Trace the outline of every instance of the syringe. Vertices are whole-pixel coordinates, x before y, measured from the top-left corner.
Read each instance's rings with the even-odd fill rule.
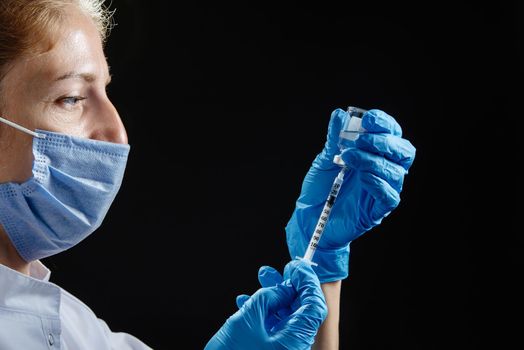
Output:
[[[321,213],[313,234],[311,238],[306,251],[304,257],[298,259],[304,260],[309,263],[313,265],[318,265],[312,261],[313,256],[315,253],[319,242],[326,226],[333,206],[340,190],[343,180],[346,167],[342,167],[340,171],[334,181],[327,199]]]
[[[345,171],[347,168],[345,163],[341,158],[341,154],[334,155],[333,162],[342,167],[334,181],[329,194],[318,221],[303,258],[297,257],[299,259],[304,260],[310,264],[317,266],[312,260],[324,231],[328,221],[331,212],[342,185]],[[339,136],[338,145],[341,152],[349,147],[353,147],[360,134],[364,134],[368,131],[362,127],[362,120],[363,116],[367,111],[357,107],[349,106],[347,112],[347,117],[343,122]]]

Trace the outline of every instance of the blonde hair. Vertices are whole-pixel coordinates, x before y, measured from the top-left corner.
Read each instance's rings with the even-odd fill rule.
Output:
[[[50,50],[53,46],[54,33],[60,30],[60,26],[63,22],[65,15],[65,8],[69,5],[74,5],[91,18],[98,29],[102,42],[104,43],[113,25],[113,13],[104,4],[104,0],[0,0],[0,85],[10,63],[21,57]]]

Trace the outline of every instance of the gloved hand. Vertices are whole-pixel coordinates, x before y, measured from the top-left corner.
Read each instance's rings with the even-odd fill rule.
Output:
[[[374,109],[367,111],[362,118],[362,127],[368,131],[355,141],[355,147],[346,149],[340,154],[338,144],[340,130],[347,113],[341,109],[335,109],[331,115],[325,146],[321,153],[317,155],[303,182],[301,192],[294,211],[286,227],[288,249],[292,258],[303,257],[334,180],[341,168],[332,161],[338,153],[347,166],[344,180],[313,259],[318,265],[314,269],[322,283],[344,279],[348,276],[349,264],[349,243],[380,223],[399,203],[404,177],[414,160],[416,150],[408,140],[402,138],[402,129],[393,117],[380,110]]]
[[[280,284],[284,281],[284,277],[277,270],[272,267],[268,266],[261,266],[258,273],[258,278],[260,285],[264,288],[269,287],[273,287]],[[300,306],[300,299],[296,298],[291,305],[286,305],[282,308],[271,315],[265,320],[266,329],[271,329],[283,319],[284,319],[297,310]],[[244,304],[250,297],[250,296],[246,294],[241,295],[237,296],[236,301],[237,307],[241,308]]]
[[[243,349],[272,350],[310,349],[318,329],[327,315],[327,306],[317,277],[309,265],[299,260],[293,260],[286,265],[284,272],[284,280],[269,287],[265,287],[260,289],[250,297],[241,298],[242,304],[239,310],[231,316],[207,344],[204,350],[239,350]],[[300,306],[284,318],[280,318],[277,312],[290,307],[295,301]]]

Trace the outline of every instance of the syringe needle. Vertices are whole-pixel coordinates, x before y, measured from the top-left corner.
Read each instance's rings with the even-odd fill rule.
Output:
[[[315,254],[317,247],[325,228],[333,206],[340,190],[343,181],[344,173],[346,168],[343,166],[334,181],[331,189],[316,226],[313,234],[311,238],[304,256],[302,259],[316,266],[316,264],[312,262],[313,255]]]

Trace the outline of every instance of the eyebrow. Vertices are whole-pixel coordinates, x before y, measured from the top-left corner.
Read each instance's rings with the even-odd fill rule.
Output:
[[[60,81],[70,79],[82,79],[90,83],[96,80],[97,76],[93,74],[89,73],[80,73],[72,71],[64,74],[55,79],[54,81]],[[109,84],[111,81],[111,74],[109,74],[106,84]]]

